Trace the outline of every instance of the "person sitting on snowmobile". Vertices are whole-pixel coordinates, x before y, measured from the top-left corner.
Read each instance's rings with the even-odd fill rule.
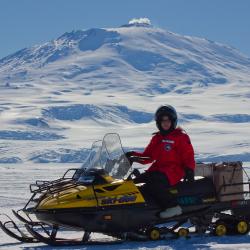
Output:
[[[143,153],[131,151],[126,153],[126,155],[130,161],[133,161],[133,156],[139,163],[144,164],[153,163],[147,171],[135,179],[135,183],[145,183],[146,190],[156,201],[161,207],[163,211],[159,214],[161,218],[167,218],[179,215],[182,213],[182,209],[172,197],[168,190],[168,188],[175,185],[180,182],[182,178],[186,181],[194,182],[194,170],[195,166],[194,151],[189,137],[184,130],[177,126],[177,111],[170,105],[165,105],[160,107],[159,107],[155,114],[156,125],[159,130],[153,137]]]

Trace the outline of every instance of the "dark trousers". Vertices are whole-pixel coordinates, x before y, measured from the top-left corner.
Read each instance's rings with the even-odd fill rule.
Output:
[[[160,172],[155,171],[153,172],[146,172],[142,174],[133,181],[136,183],[145,183],[144,187],[143,187],[146,193],[151,196],[162,209],[167,209],[165,208],[176,206],[177,204],[176,200],[173,196],[168,190],[170,188],[170,184],[167,178],[164,174]]]

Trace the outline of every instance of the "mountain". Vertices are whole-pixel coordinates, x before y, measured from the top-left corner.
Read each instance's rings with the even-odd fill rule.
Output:
[[[36,80],[36,87],[45,82],[51,84],[60,82],[61,86],[65,83],[84,87],[86,91],[104,90],[110,88],[116,91],[128,92],[139,91],[144,94],[157,94],[172,91],[189,93],[194,85],[203,86],[210,84],[225,84],[236,79],[243,79],[249,74],[250,64],[250,59],[246,57],[236,50],[228,46],[204,39],[179,35],[147,24],[130,24],[117,28],[103,29],[97,28],[84,31],[80,30],[67,32],[58,38],[47,43],[23,49],[0,60],[1,86],[12,85],[29,87],[28,83]]]
[[[67,32],[54,40],[28,48],[23,49],[0,60],[0,118],[1,122],[0,139],[0,162],[17,162],[36,159],[59,161],[73,157],[61,157],[69,152],[81,159],[79,155],[85,147],[89,147],[92,139],[100,138],[105,132],[116,131],[126,138],[125,144],[129,147],[144,147],[154,129],[153,115],[156,108],[162,104],[169,103],[175,106],[179,112],[180,122],[191,134],[197,146],[198,159],[221,159],[229,156],[233,159],[243,157],[250,161],[248,128],[250,121],[249,91],[250,83],[250,59],[232,47],[201,38],[180,35],[153,26],[148,22],[139,22],[135,21],[117,28],[97,28]],[[212,147],[207,141],[207,134],[216,146]]]

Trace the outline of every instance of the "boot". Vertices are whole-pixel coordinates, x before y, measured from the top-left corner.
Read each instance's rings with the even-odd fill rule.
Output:
[[[178,204],[177,206],[169,208],[168,208],[165,210],[161,212],[160,213],[160,218],[168,218],[176,216],[182,214],[182,209]]]

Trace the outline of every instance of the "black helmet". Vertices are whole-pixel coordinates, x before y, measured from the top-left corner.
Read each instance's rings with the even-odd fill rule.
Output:
[[[165,105],[158,108],[155,114],[155,118],[156,124],[158,128],[162,134],[167,134],[174,130],[176,128],[178,119],[176,110],[175,109],[175,108],[170,105]],[[163,117],[164,116],[168,116],[171,121],[171,127],[168,131],[164,131],[161,127],[161,121]]]

